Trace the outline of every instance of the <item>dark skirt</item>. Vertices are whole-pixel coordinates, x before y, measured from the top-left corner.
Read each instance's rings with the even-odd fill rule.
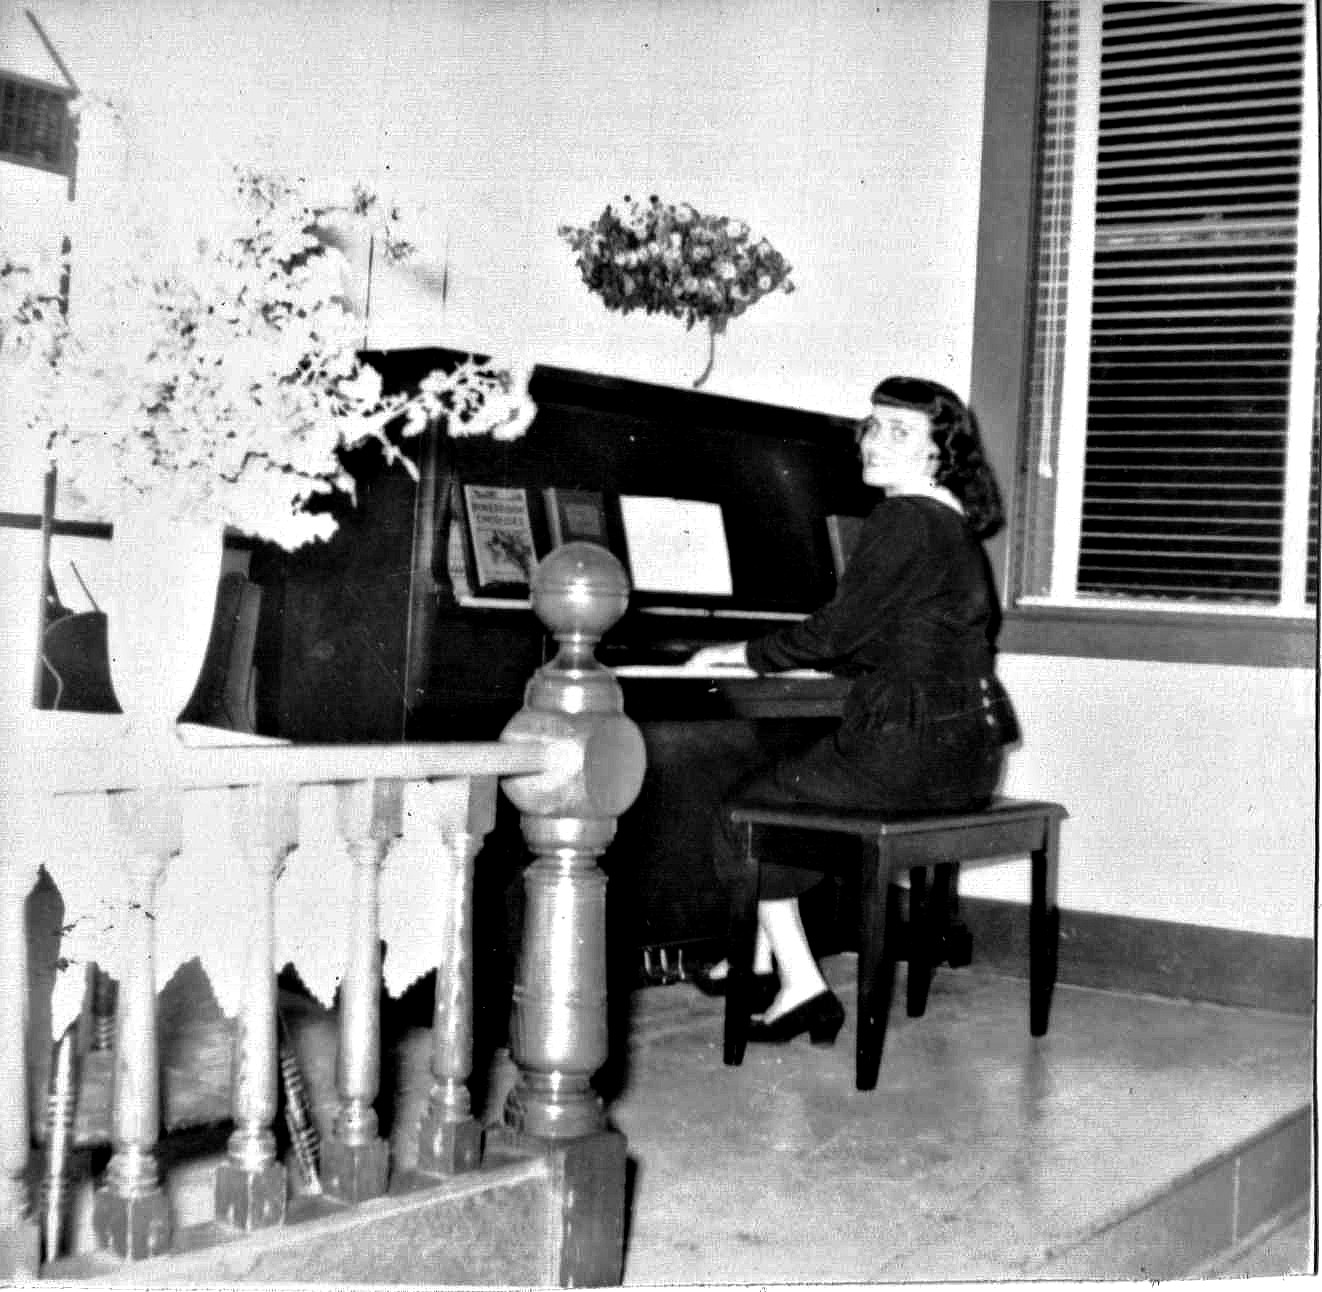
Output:
[[[729,824],[728,807],[736,801],[771,806],[807,805],[893,814],[970,810],[986,805],[994,793],[1003,769],[1004,730],[980,707],[940,717],[905,715],[903,720],[862,727],[850,722],[805,749],[742,777],[722,803],[713,834],[713,868],[727,888],[736,882],[743,864],[744,838]],[[811,837],[792,830],[759,831],[757,843],[761,874],[760,898],[768,901],[798,896],[822,879],[821,872],[793,865],[799,849],[812,846]]]

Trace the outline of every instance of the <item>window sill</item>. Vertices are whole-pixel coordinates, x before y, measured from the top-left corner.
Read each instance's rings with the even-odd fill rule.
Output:
[[[1318,662],[1317,622],[1312,619],[1284,619],[1265,616],[1200,614],[1154,610],[1037,606],[1006,609],[997,645],[1001,654],[1035,654],[1266,667],[1315,668]]]

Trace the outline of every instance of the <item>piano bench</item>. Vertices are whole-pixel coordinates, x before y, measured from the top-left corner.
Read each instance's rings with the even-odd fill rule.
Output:
[[[737,801],[727,809],[745,838],[743,878],[731,898],[730,979],[726,995],[723,1056],[726,1065],[737,1066],[744,1056],[750,1011],[748,997],[757,925],[759,870],[754,844],[757,831],[778,828],[856,835],[862,843],[857,1008],[856,1088],[871,1091],[877,1082],[893,988],[900,909],[894,894],[896,877],[907,871],[910,877],[907,1012],[910,1017],[922,1016],[951,900],[957,865],[994,864],[1031,858],[1029,965],[1030,1033],[1045,1035],[1056,973],[1059,915],[1056,903],[1059,827],[1067,812],[1059,803],[999,798],[980,811],[898,817],[809,806],[771,807]],[[927,895],[928,868],[934,871],[934,892]],[[811,849],[796,864],[813,867]]]

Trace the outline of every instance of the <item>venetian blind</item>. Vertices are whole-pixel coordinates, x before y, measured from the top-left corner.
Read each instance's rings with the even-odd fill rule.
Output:
[[[1316,505],[1307,508],[1309,446],[1291,422],[1292,388],[1299,381],[1296,283],[1306,38],[1302,4],[1103,2],[1099,33],[1080,55],[1078,3],[1051,3],[1045,17],[1046,58],[1040,123],[1038,264],[1034,356],[1029,395],[1030,459],[1024,463],[1018,585],[1021,594],[1046,593],[1279,605],[1289,548],[1301,573],[1291,599],[1303,598],[1304,549],[1316,550]],[[1067,298],[1082,282],[1089,295],[1083,380],[1072,397],[1065,374]],[[1080,179],[1092,207],[1086,238],[1079,235]],[[1060,437],[1082,437],[1082,454],[1061,453]],[[1092,104],[1078,90],[1093,77]],[[1072,566],[1062,581],[1061,551]]]

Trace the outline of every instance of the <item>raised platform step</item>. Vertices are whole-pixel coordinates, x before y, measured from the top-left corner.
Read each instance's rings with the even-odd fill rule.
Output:
[[[1285,1220],[1307,1210],[1311,1194],[1311,1108],[1304,1106],[1263,1131],[1186,1173],[1146,1201],[1067,1249],[1052,1255],[1033,1271],[1033,1277],[1076,1280],[1090,1279],[1103,1268],[1109,1278],[1136,1280],[1168,1279],[1201,1273],[1242,1248],[1252,1236],[1271,1232]]]
[[[896,1006],[877,1090],[861,1094],[852,1088],[854,956],[827,959],[826,976],[847,1006],[847,1025],[833,1049],[794,1044],[751,1048],[740,1069],[721,1066],[721,1004],[685,984],[634,993],[631,1062],[614,1113],[637,1161],[625,1284],[885,1282],[1172,1278],[1205,1269],[1252,1237],[1307,1209],[1312,1198],[1312,1018],[1059,985],[1046,1037],[1029,1037],[1027,983],[978,967],[938,971],[925,1017],[910,1019]]]
[[[623,1225],[624,1140],[616,1133],[603,1132],[572,1140],[547,1152],[532,1153],[496,1144],[479,1170],[445,1179],[413,1172],[399,1173],[386,1196],[351,1207],[313,1196],[292,1199],[285,1225],[241,1235],[213,1222],[194,1223],[176,1232],[174,1250],[168,1255],[129,1264],[98,1250],[43,1266],[42,1277],[67,1284],[85,1282],[141,1286],[258,1284],[263,1286],[323,1284],[522,1286],[577,1286],[616,1283]]]

